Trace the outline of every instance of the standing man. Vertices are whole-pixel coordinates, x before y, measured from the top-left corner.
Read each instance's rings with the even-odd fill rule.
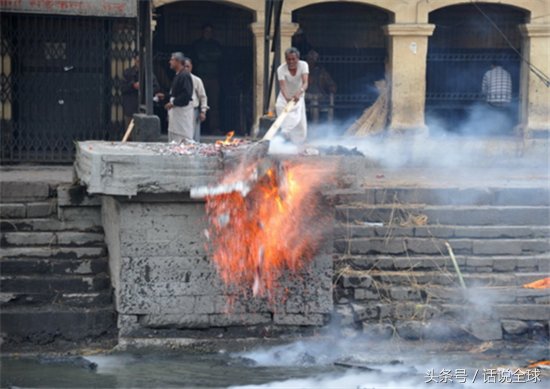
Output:
[[[134,114],[139,112],[139,99],[140,77],[139,71],[140,61],[138,54],[134,54],[133,61],[134,59],[134,64],[123,72],[124,81],[121,89],[122,105],[124,117],[125,127],[127,127],[132,119]],[[164,99],[164,95],[162,92],[154,73],[153,75],[153,88],[155,101],[160,101]]]
[[[308,84],[309,82],[308,94],[320,95],[318,97],[326,98],[330,94],[336,93],[337,87],[329,72],[322,66],[318,64],[319,55],[316,51],[312,50],[307,54],[306,58],[309,68],[309,72]]]
[[[300,60],[300,53],[296,48],[292,47],[285,50],[285,55],[286,63],[279,66],[277,73],[280,87],[280,91],[276,101],[276,109],[278,117],[282,113],[286,105],[292,100],[297,103],[288,114],[281,126],[283,136],[294,143],[299,144],[305,142],[307,135],[307,127],[306,110],[304,96],[308,86],[309,67],[307,62]]]
[[[219,103],[220,89],[220,74],[221,62],[223,54],[222,46],[218,41],[213,38],[214,30],[212,25],[207,23],[202,26],[202,37],[193,43],[193,47],[196,69],[196,73],[202,80],[209,97],[211,107],[208,120],[204,125],[211,131],[216,131],[220,130],[220,107]]]
[[[485,73],[482,82],[482,92],[488,109],[491,116],[486,127],[482,130],[487,134],[500,134],[505,132],[513,126],[512,121],[512,109],[511,105],[512,93],[512,83],[510,73],[504,69],[496,62],[491,62],[491,69]]]
[[[484,96],[485,100],[490,106],[500,108],[508,108],[512,97],[512,83],[510,73],[503,69],[498,62],[493,62],[491,65],[491,69],[485,73],[482,82],[482,93]]]
[[[191,74],[193,84],[193,88],[192,103],[194,110],[194,135],[193,139],[197,142],[200,142],[200,138],[201,122],[204,122],[206,119],[206,112],[209,108],[207,102],[208,102],[207,97],[205,90],[204,85],[201,79],[192,73],[193,67],[192,60],[189,58],[185,58],[184,65],[184,69]]]
[[[176,52],[171,55],[169,62],[170,67],[176,74],[171,85],[169,102],[164,106],[168,113],[168,138],[169,142],[173,141],[180,143],[185,139],[193,139],[194,131],[194,112],[192,103],[193,85],[190,73],[186,72],[184,68],[184,62],[185,58],[182,52]]]

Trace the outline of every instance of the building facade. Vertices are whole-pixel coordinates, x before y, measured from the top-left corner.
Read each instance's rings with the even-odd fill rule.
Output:
[[[121,89],[124,69],[130,66],[132,54],[136,48],[137,24],[136,0],[0,0],[0,87],[0,117],[1,163],[33,162],[54,163],[72,161],[74,156],[74,141],[90,139],[121,139],[124,124],[121,100]]]
[[[284,0],[281,16],[281,45],[283,49],[291,45],[293,35],[300,29],[306,34],[312,47],[320,52],[321,62],[338,76],[339,90],[336,94],[336,107],[345,119],[346,112],[365,108],[373,101],[372,84],[374,80],[389,76],[391,83],[391,109],[390,130],[399,133],[427,132],[426,112],[447,117],[452,116],[480,98],[481,78],[493,61],[503,62],[513,78],[514,119],[523,133],[530,137],[547,137],[550,127],[550,90],[544,80],[550,73],[550,2],[543,0],[489,0],[485,1],[443,0],[358,0],[352,1],[298,0]],[[263,114],[264,66],[265,2],[251,0],[211,2],[250,14],[251,19],[253,71],[252,79],[253,123]],[[157,10],[172,6],[192,8],[196,2],[181,0],[153,0]],[[202,15],[202,20],[212,20],[212,15]]]
[[[547,81],[550,71],[550,2],[546,0],[488,0],[484,1],[446,0],[283,0],[280,18],[281,49],[290,47],[298,30],[306,37],[305,50],[311,48],[319,53],[319,61],[331,74],[337,85],[335,96],[335,116],[339,123],[348,123],[373,102],[377,95],[373,82],[384,77],[390,81],[391,94],[389,130],[397,134],[429,134],[433,119],[446,122],[450,130],[481,97],[481,78],[493,61],[501,62],[511,74],[513,87],[513,121],[526,137],[546,138],[550,132],[550,91]],[[82,11],[74,10],[72,15],[59,15],[60,4],[83,3],[88,1],[57,1],[59,9],[43,15],[32,15],[17,11],[13,5],[42,3],[35,1],[0,0],[2,15],[2,143],[18,146],[3,154],[2,160],[24,160],[34,152],[30,144],[53,141],[51,136],[37,140],[38,127],[48,120],[56,130],[70,122],[67,131],[84,131],[82,137],[115,138],[122,130],[119,84],[123,69],[130,64],[131,51],[135,49],[136,23],[135,14],[82,16]],[[151,0],[154,8],[153,39],[154,71],[163,89],[169,89],[171,74],[167,64],[171,51],[183,51],[193,58],[199,75],[203,71],[196,55],[196,46],[205,23],[213,27],[213,36],[221,48],[215,79],[218,97],[211,100],[211,116],[216,116],[217,123],[205,123],[205,133],[217,134],[233,130],[242,134],[251,133],[264,113],[264,58],[266,2],[255,0],[225,1]],[[57,61],[60,69],[73,66],[63,53],[76,38],[80,39],[78,55],[90,68],[81,74],[89,78],[96,71],[96,78],[87,81],[91,90],[101,84],[101,92],[94,98],[83,94],[81,106],[73,107],[58,102],[68,100],[39,89],[24,87],[35,84],[29,71],[24,52],[45,53],[43,68],[46,74],[56,67],[49,66]],[[33,34],[53,23],[58,25],[43,42],[17,38],[14,32],[25,23],[32,23]],[[56,107],[42,107],[45,115],[26,111],[22,101],[32,99],[31,95],[50,101]],[[136,6],[133,0],[91,2],[107,5],[107,9],[128,11],[120,4],[127,3],[135,12]],[[97,37],[79,33],[78,28],[85,20],[96,24]],[[103,54],[88,58],[83,54],[101,49]],[[65,78],[61,81],[47,77],[57,85],[73,82]],[[99,133],[85,132],[86,124]],[[91,42],[101,42],[95,50]],[[80,118],[69,114],[80,111]],[[13,157],[23,149],[22,157]],[[31,138],[25,136],[29,131],[34,134]],[[92,104],[98,112],[89,110]],[[82,115],[92,118],[83,121]]]

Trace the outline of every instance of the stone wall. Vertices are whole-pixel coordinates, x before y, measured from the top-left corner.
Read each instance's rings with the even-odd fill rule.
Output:
[[[142,337],[169,331],[171,337],[183,329],[188,337],[195,330],[236,327],[249,334],[257,334],[304,326],[319,326],[326,323],[332,310],[332,264],[330,239],[308,268],[298,275],[290,275],[281,285],[289,292],[274,304],[263,298],[235,295],[234,291],[226,290],[205,250],[206,240],[203,233],[206,219],[203,202],[192,201],[184,193],[178,194],[147,196],[136,196],[130,200],[123,197],[103,196],[102,214],[110,256],[111,279],[115,291],[120,337]],[[228,304],[228,297],[232,298],[232,304]]]

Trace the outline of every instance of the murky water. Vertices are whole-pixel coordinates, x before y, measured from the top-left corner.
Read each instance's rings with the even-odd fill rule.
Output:
[[[38,388],[222,388],[230,387],[263,388],[349,388],[353,389],[382,388],[417,388],[452,387],[489,389],[522,383],[522,388],[547,388],[550,381],[547,371],[518,374],[517,368],[525,365],[529,359],[545,357],[544,345],[532,351],[502,353],[469,351],[454,352],[391,344],[373,347],[367,343],[348,341],[322,340],[298,342],[287,345],[265,348],[258,348],[248,352],[205,354],[178,352],[121,353],[89,356],[85,359],[98,364],[95,371],[70,364],[41,358],[2,358],[1,387]]]

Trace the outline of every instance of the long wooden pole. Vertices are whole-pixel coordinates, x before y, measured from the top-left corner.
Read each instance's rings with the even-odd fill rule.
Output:
[[[282,123],[288,114],[294,107],[296,103],[294,99],[289,101],[281,113],[274,122],[266,133],[263,138],[263,140],[270,140],[275,136],[279,129]]]
[[[449,243],[445,241],[445,246],[447,247],[449,254],[453,263],[453,265],[458,276],[460,284],[463,289],[467,289],[461,272],[453,251]]]
[[[134,119],[132,119],[129,124],[127,129],[123,137],[122,142],[122,143],[126,142],[131,134],[134,127]]]

